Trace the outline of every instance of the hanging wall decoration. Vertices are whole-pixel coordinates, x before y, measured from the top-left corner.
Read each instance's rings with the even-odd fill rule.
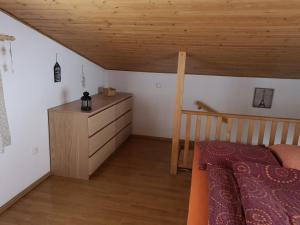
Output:
[[[271,108],[272,106],[273,97],[274,93],[274,89],[266,88],[255,88],[254,96],[253,101],[253,107],[260,108]]]
[[[82,90],[85,90],[86,88],[86,79],[84,71],[84,67],[82,64],[82,68],[81,81]]]
[[[4,152],[4,148],[10,145],[11,143],[11,138],[6,108],[5,103],[3,86],[2,81],[2,75],[7,72],[9,71],[9,65],[11,69],[11,72],[13,72],[13,61],[12,48],[12,44],[11,42],[15,40],[15,37],[7,35],[4,35],[0,34],[0,38],[1,46],[0,53],[2,61],[2,65],[0,68],[0,153]],[[6,42],[9,42],[9,52],[7,51],[7,47]],[[10,66],[9,64],[8,53],[10,56]]]
[[[11,64],[11,72],[14,73],[13,64],[13,55],[12,51],[13,53],[12,48],[12,44],[10,41],[10,47],[9,51]]]
[[[4,41],[1,47],[1,54],[3,59],[3,63],[2,68],[3,72],[5,72],[5,74],[8,70],[8,66],[6,60],[6,55],[7,53],[4,43]]]
[[[10,67],[11,72],[14,73],[13,66],[13,58],[12,45],[12,41],[15,41],[15,37],[13,36],[6,35],[0,34],[0,41],[2,42],[1,44],[0,53],[2,57],[1,57],[3,60],[2,65],[0,69],[3,73],[7,73],[9,70]],[[6,49],[8,49],[6,43],[7,42],[9,42],[9,51]],[[9,55],[9,60],[8,57],[8,53]],[[9,66],[9,62],[10,60],[10,64]]]
[[[11,139],[10,132],[7,115],[5,104],[4,94],[3,90],[2,81],[2,75],[0,70],[0,152],[1,154],[4,150],[4,147],[6,147],[10,145],[11,143]]]
[[[58,62],[58,54],[56,54],[56,62],[54,66],[54,80],[55,84],[57,82],[61,82],[61,68]]]

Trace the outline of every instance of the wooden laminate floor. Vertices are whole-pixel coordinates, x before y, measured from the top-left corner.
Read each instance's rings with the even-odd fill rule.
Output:
[[[130,138],[93,176],[90,181],[83,181],[52,176],[0,216],[0,225],[120,225],[185,225],[188,208],[188,202],[190,183],[190,174],[183,174],[176,176],[169,176],[170,143],[137,138]]]

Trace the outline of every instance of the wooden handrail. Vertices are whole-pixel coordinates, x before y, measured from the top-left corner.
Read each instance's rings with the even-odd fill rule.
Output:
[[[215,113],[219,113],[219,112],[208,105],[200,101],[196,101],[195,103],[200,111],[200,109],[202,109],[208,112]],[[226,117],[222,117],[222,121],[225,123],[228,123],[228,119]]]
[[[260,116],[248,115],[234,114],[224,113],[210,112],[206,112],[187,110],[182,110],[183,115],[184,114],[197,115],[211,116],[222,117],[231,118],[242,119],[246,119],[257,120],[270,121],[287,122],[300,123],[300,119],[292,118],[286,118],[272,117]]]

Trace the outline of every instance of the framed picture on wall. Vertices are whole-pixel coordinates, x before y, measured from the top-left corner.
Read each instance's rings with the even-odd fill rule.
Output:
[[[253,107],[260,108],[271,108],[272,106],[273,99],[274,93],[274,89],[268,88],[255,88],[253,102]]]

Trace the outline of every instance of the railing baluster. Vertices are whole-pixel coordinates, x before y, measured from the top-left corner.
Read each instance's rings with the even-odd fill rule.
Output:
[[[197,148],[197,143],[201,142],[200,141],[200,134],[201,122],[201,118],[202,117],[198,116],[196,118],[195,134],[194,149],[195,151]]]
[[[220,115],[217,120],[216,131],[216,140],[220,140],[221,139],[222,125],[222,118]]]
[[[226,133],[226,141],[230,141],[231,140],[232,126],[232,118],[228,118],[227,128]]]
[[[239,119],[238,121],[237,136],[237,143],[241,143],[242,141],[243,127],[244,120],[243,119]]]
[[[277,121],[272,121],[271,129],[270,138],[269,145],[271,145],[269,146],[274,145],[275,140],[276,136],[277,126]]]
[[[186,166],[188,165],[189,153],[190,138],[191,124],[191,114],[187,114],[186,119],[186,129],[185,142],[184,146],[183,161],[183,165]]]
[[[254,126],[254,122],[253,120],[249,120],[248,134],[247,141],[248,144],[252,144],[253,142],[253,134]]]
[[[210,140],[211,128],[211,122],[212,118],[213,117],[209,116],[208,115],[206,125],[206,129],[205,140],[208,141]]]
[[[266,123],[265,121],[260,121],[259,135],[258,140],[258,144],[261,145],[263,144],[265,131]]]
[[[294,134],[293,139],[293,145],[298,145],[299,140],[300,128],[300,123],[296,123],[295,126]]]
[[[288,122],[284,122],[282,131],[281,144],[286,144],[288,134],[289,124]]]

